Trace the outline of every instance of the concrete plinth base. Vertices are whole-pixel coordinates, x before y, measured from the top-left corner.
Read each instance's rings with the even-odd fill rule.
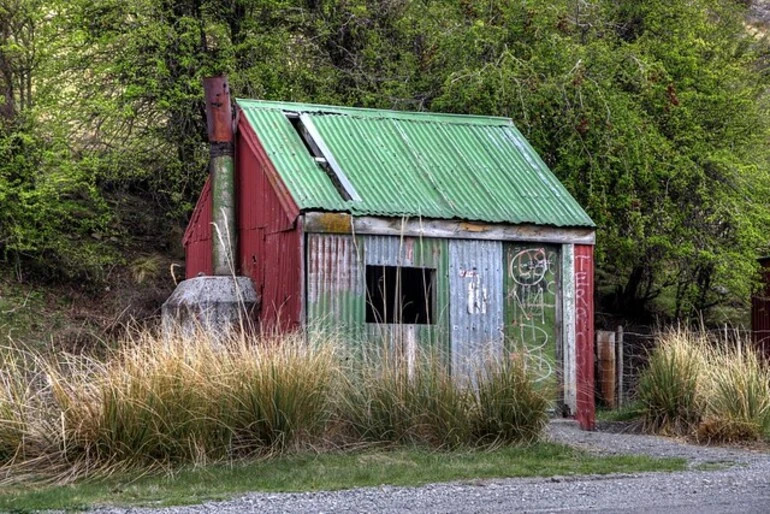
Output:
[[[202,276],[180,282],[173,293],[162,306],[162,323],[164,333],[168,335],[180,330],[185,334],[191,334],[198,330],[203,330],[217,337],[226,335],[234,330],[239,330],[243,327],[251,328],[254,322],[252,314],[259,301],[252,282],[248,277],[216,276]]]

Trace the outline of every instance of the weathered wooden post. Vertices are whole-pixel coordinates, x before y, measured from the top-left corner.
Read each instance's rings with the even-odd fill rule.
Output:
[[[617,377],[616,381],[617,383],[617,407],[622,408],[624,401],[624,331],[623,326],[618,326],[616,332],[616,355]]]
[[[597,348],[599,368],[600,391],[605,405],[610,408],[615,408],[616,403],[615,400],[616,391],[615,380],[616,374],[615,343],[615,332],[605,331],[597,331]]]

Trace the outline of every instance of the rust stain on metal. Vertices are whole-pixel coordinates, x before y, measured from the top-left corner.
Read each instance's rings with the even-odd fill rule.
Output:
[[[269,332],[273,331],[284,332],[298,328],[301,322],[303,269],[302,228],[300,221],[294,222],[287,212],[278,190],[271,179],[271,164],[256,138],[252,140],[249,131],[238,131],[236,148],[238,167],[236,192],[237,200],[238,235],[240,242],[238,250],[239,273],[250,276],[261,298],[259,316],[261,328]]]
[[[212,237],[211,216],[212,212],[211,185],[210,180],[207,179],[192,215],[183,239],[183,243],[185,250],[185,279],[194,278],[200,274],[207,275],[213,275],[212,252]]]
[[[203,83],[205,98],[207,123],[209,143],[232,143],[233,139],[232,118],[232,107],[230,101],[230,89],[226,78],[222,76],[204,78]]]

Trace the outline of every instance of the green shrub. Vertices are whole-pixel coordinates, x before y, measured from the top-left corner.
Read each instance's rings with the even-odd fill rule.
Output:
[[[316,444],[325,434],[333,408],[332,395],[340,381],[340,364],[336,356],[336,343],[327,341],[315,341],[312,346],[305,344],[300,335],[296,334],[264,341],[261,347],[244,347],[227,362],[227,372],[221,377],[222,397],[217,403],[218,416],[232,432],[232,451],[237,454],[282,450]]]
[[[29,455],[34,455],[33,443],[34,441],[35,421],[39,416],[38,409],[44,406],[37,388],[39,377],[35,376],[32,354],[14,347],[5,347],[0,350],[0,463],[7,463],[25,459]]]
[[[62,412],[66,445],[63,449],[70,459],[83,458],[97,463],[160,464],[183,462],[202,462],[247,454],[280,451],[293,444],[307,444],[322,434],[329,409],[328,398],[337,370],[331,347],[309,348],[297,337],[285,337],[278,342],[267,339],[252,341],[240,336],[219,344],[202,333],[191,337],[179,336],[159,340],[145,334],[126,345],[106,363],[81,358],[65,372],[53,369],[48,372],[53,377],[55,397]]]
[[[468,391],[455,384],[441,355],[434,351],[417,351],[411,367],[407,360],[391,351],[387,344],[357,358],[353,358],[348,369],[348,381],[342,403],[341,417],[357,438],[370,442],[400,444],[426,444],[436,447],[454,447],[466,442],[470,432],[468,410],[469,404]]]
[[[335,340],[297,334],[272,337],[235,336],[219,342],[203,333],[179,334],[163,338],[144,331],[130,338],[103,361],[93,357],[59,354],[48,357],[13,349],[0,354],[0,458],[6,466],[6,479],[19,470],[66,474],[70,478],[97,471],[195,464],[280,452],[366,444],[421,445],[443,449],[527,442],[537,438],[546,424],[547,394],[536,389],[522,362],[491,357],[480,359],[471,379],[461,380],[451,375],[445,354],[419,350],[412,360],[386,349],[342,355]]]
[[[770,435],[770,371],[762,365],[756,353],[739,342],[736,346],[724,344],[718,346],[711,353],[709,363],[707,367],[706,396],[707,417],[698,429],[698,438],[708,440],[735,441],[760,439],[765,435]]]

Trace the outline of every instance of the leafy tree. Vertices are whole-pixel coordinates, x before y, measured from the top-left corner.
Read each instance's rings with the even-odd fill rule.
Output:
[[[101,275],[103,263],[112,261],[113,253],[105,243],[110,216],[96,183],[96,163],[77,154],[49,109],[52,100],[48,65],[57,53],[56,31],[49,18],[49,5],[39,0],[1,0],[0,9],[0,88],[3,92],[0,114],[0,241],[0,254],[12,262],[19,276],[25,267],[34,270],[39,276],[96,279]]]
[[[5,256],[20,266],[45,268],[55,261],[60,276],[93,275],[105,261],[114,262],[134,230],[120,213],[121,200],[130,195],[152,204],[169,228],[184,223],[206,175],[205,126],[200,78],[226,72],[238,96],[389,108],[503,115],[511,117],[598,223],[598,288],[609,309],[632,315],[658,310],[680,318],[727,303],[745,304],[756,273],[754,258],[767,247],[770,178],[768,174],[767,44],[744,29],[745,3],[732,0],[557,0],[553,1],[453,0],[0,0],[0,88],[4,93],[0,147],[6,164],[0,164],[0,240]]]
[[[513,117],[555,171],[583,203],[598,225],[599,285],[614,308],[633,315],[658,307],[677,317],[696,313],[724,301],[748,298],[755,269],[757,250],[767,246],[767,151],[766,79],[754,68],[766,45],[749,37],[742,26],[742,10],[735,3],[703,0],[692,2],[596,2],[590,6],[582,2],[516,4],[507,16],[479,20],[499,33],[491,48],[482,49],[448,77],[443,95],[432,106],[447,110],[495,113]],[[497,19],[520,21],[495,25]]]

